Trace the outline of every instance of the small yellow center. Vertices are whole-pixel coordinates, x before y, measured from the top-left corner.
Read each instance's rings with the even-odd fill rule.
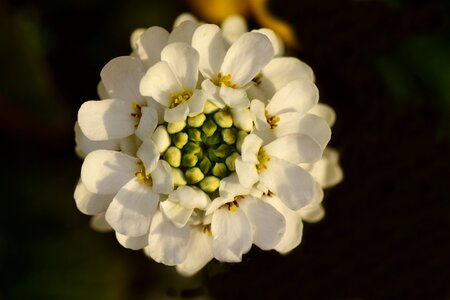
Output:
[[[135,127],[138,127],[139,122],[141,117],[142,117],[142,113],[141,110],[143,106],[139,104],[135,103],[137,102],[132,102],[132,106],[133,112],[132,111],[131,115],[135,120],[136,122]]]
[[[239,206],[239,204],[236,198],[240,196],[236,196],[234,201],[230,202],[226,204],[229,211],[234,212],[236,211]]]
[[[273,129],[277,127],[280,120],[281,119],[277,116],[269,116],[269,115],[266,109],[265,114],[265,116],[268,124],[269,124],[271,129]]]
[[[265,149],[262,147],[261,147],[258,153],[258,162],[256,166],[258,173],[262,170],[267,169],[267,164],[270,160],[270,156],[267,155]]]
[[[138,161],[137,163],[139,167],[139,171],[136,172],[135,175],[138,181],[142,184],[147,184],[151,186],[153,185],[153,182],[151,176],[146,174],[144,165],[143,165],[142,161]]]
[[[231,74],[228,74],[224,75],[221,73],[219,73],[217,77],[213,82],[215,85],[220,86],[223,84],[228,87],[235,89],[237,88],[237,84],[235,84],[232,82],[232,78]]]
[[[169,108],[174,108],[187,101],[192,97],[193,93],[190,90],[186,90],[180,93],[181,94],[173,95],[171,98],[171,104],[170,102]]]

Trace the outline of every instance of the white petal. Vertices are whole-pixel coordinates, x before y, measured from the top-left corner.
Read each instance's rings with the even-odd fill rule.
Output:
[[[215,258],[224,262],[240,262],[242,259],[242,255],[250,250],[252,242],[252,236],[251,225],[246,215],[243,210],[238,208],[233,213],[226,208],[222,208],[215,211],[212,218],[211,229],[213,237],[213,253]]]
[[[143,163],[145,168],[145,172],[147,175],[149,174],[155,169],[159,159],[160,155],[159,151],[154,143],[151,139],[146,139],[139,148],[137,152],[137,156]]]
[[[128,154],[128,155],[132,156],[136,156],[136,153],[142,142],[136,135],[130,135],[129,137],[123,138],[119,140],[119,147],[122,153]]]
[[[189,110],[189,116],[195,116],[202,112],[203,112],[204,106],[207,99],[207,94],[202,90],[195,89],[191,97],[188,102]]]
[[[269,99],[263,91],[256,85],[252,84],[247,89],[247,94],[249,99],[257,99],[261,101],[266,104]]]
[[[126,137],[134,133],[135,129],[135,121],[131,114],[133,111],[130,104],[121,100],[115,99],[106,99],[108,100],[92,101],[88,101],[82,104],[78,112],[78,122],[81,129],[85,136],[90,140],[97,141],[115,139]]]
[[[197,22],[194,22],[190,20],[186,20],[174,28],[171,33],[168,40],[168,43],[176,43],[180,42],[188,44],[191,44],[193,34],[196,29],[198,25]]]
[[[275,57],[283,55],[284,51],[284,46],[283,42],[279,36],[272,30],[267,28],[260,28],[262,29],[252,30],[252,32],[257,32],[263,34],[268,37],[274,49],[274,55]]]
[[[180,186],[173,192],[169,195],[168,200],[179,203],[186,208],[194,209],[195,208],[201,209],[205,209],[210,202],[208,195],[199,189],[195,189],[189,186]]]
[[[233,174],[222,179],[220,183],[219,191],[221,196],[224,197],[233,198],[236,196],[246,195],[250,193],[251,187],[244,187],[240,182],[237,174],[233,172]]]
[[[111,98],[112,96],[108,94],[106,88],[101,80],[97,86],[97,94],[98,94],[100,98],[98,99],[104,99]]]
[[[322,200],[323,200],[324,194],[323,190],[319,183],[315,183],[315,193],[312,201],[306,206],[297,211],[297,212],[305,222],[317,222],[321,220],[324,216],[325,212],[321,204]]]
[[[100,141],[93,141],[89,139],[84,135],[79,126],[78,122],[76,122],[74,128],[75,133],[76,149],[77,154],[82,158],[83,158],[89,153],[95,150],[101,149],[112,150],[119,150],[119,140],[115,139]]]
[[[185,21],[198,22],[197,18],[193,15],[189,13],[183,13],[176,17],[176,18],[174,22],[173,27],[174,28],[178,26],[184,22]]]
[[[198,75],[199,54],[196,50],[189,45],[185,43],[173,43],[168,45],[162,50],[161,55],[161,60],[167,62],[170,68],[179,81],[182,87],[191,91],[195,89],[197,81]]]
[[[164,217],[161,212],[157,211],[154,215],[150,229],[149,241],[148,245],[145,249],[146,253],[147,254],[156,261],[168,265],[174,265],[182,263],[186,259],[190,233],[190,227],[188,226],[181,228],[174,226],[171,221]]]
[[[220,87],[216,86],[211,80],[207,79],[203,81],[201,85],[203,91],[204,90],[205,92],[208,100],[209,100],[214,103],[214,104],[220,108],[223,108],[225,105],[221,97],[220,96]]]
[[[253,126],[252,114],[249,108],[237,109],[239,108],[231,108],[230,111],[233,117],[233,120],[234,126],[247,132],[249,132],[252,130]]]
[[[274,196],[271,197],[267,196],[263,196],[262,200],[268,202],[274,207],[284,216],[286,225],[286,229],[279,243],[276,245],[275,250],[283,254],[285,254],[289,252],[300,244],[302,237],[303,225],[302,220],[299,214],[294,211],[287,208],[279,198]]]
[[[325,120],[330,127],[332,127],[336,119],[336,114],[334,110],[329,106],[325,104],[321,103],[318,103],[318,104],[309,110],[308,113],[311,114],[315,115]]]
[[[125,235],[119,234],[121,233],[116,232],[116,237],[119,243],[124,247],[128,249],[135,250],[139,250],[144,248],[148,243],[148,236],[147,234],[137,237],[130,237]]]
[[[241,150],[242,158],[243,161],[253,163],[255,164],[258,163],[258,153],[262,145],[262,139],[257,136],[258,135],[252,134],[248,134],[250,135],[246,136],[243,142]]]
[[[140,60],[129,56],[121,56],[113,59],[105,65],[100,74],[103,83],[110,97],[120,99],[129,102],[136,102],[140,103],[144,100],[139,91],[139,84],[141,79],[145,72],[145,69]]]
[[[236,172],[238,176],[240,183],[245,187],[250,187],[254,184],[259,181],[259,176],[257,171],[256,166],[254,163],[244,162],[240,157],[235,160],[235,164]]]
[[[178,264],[176,268],[179,273],[185,276],[192,276],[206,265],[213,258],[212,245],[212,238],[208,231],[201,226],[197,226],[191,230],[190,238],[188,246],[188,254],[185,260],[180,264]]]
[[[267,164],[267,169],[264,169],[259,173],[260,179],[268,189],[276,194],[284,203],[287,207],[293,210],[297,210],[305,206],[312,201],[314,194],[314,181],[310,174],[300,167],[272,156],[270,160]]]
[[[298,134],[291,134],[279,138],[264,146],[264,148],[269,156],[276,157],[295,164],[304,163],[309,163],[318,161],[322,155],[322,150],[319,144],[315,142],[312,138],[306,135]]]
[[[142,236],[148,231],[152,217],[157,207],[159,200],[159,195],[153,192],[150,185],[141,183],[137,178],[133,178],[121,189],[119,191],[109,206],[105,216],[107,221],[115,231],[127,236],[134,237]]]
[[[252,225],[253,231],[253,243],[263,250],[272,250],[279,243],[286,229],[286,224],[285,219],[281,213],[280,213],[271,205],[253,197],[247,196],[239,202],[240,206],[244,210]]]
[[[267,97],[271,98],[274,94],[286,84],[294,80],[300,79],[309,81],[314,82],[314,75],[312,69],[307,65],[305,63],[294,57],[280,57],[272,59],[263,69],[262,72],[263,76],[259,85],[260,88],[266,93]]]
[[[227,105],[232,108],[244,108],[248,107],[250,103],[245,90],[243,89],[237,88],[237,89],[229,87],[222,85],[219,92],[220,96],[226,105]]]
[[[189,113],[189,107],[187,102],[183,102],[183,103],[172,109],[166,108],[164,112],[164,119],[166,122],[173,123],[180,122],[186,120],[187,117]]]
[[[180,204],[169,200],[167,200],[160,203],[160,208],[161,210],[164,214],[176,227],[181,228],[185,226],[190,218],[192,214],[194,209],[192,208],[187,208]]]
[[[217,25],[209,24],[205,24],[198,27],[195,32],[192,39],[192,46],[199,52],[200,56],[199,69],[205,78],[214,79],[218,74],[222,63],[225,56],[225,48],[224,43],[220,29]]]
[[[145,31],[136,41],[136,50],[139,57],[147,69],[152,66],[160,60],[160,55],[162,50],[167,44],[169,33],[164,28],[156,26],[152,26]]]
[[[183,91],[183,87],[181,85],[166,61],[160,61],[152,66],[146,73],[143,77],[140,83],[140,91],[143,95],[152,97],[158,102],[164,106],[169,107],[173,96]]]
[[[205,216],[211,216],[211,214],[221,207],[226,204],[234,201],[233,197],[225,196],[227,197],[217,197],[212,201],[207,210],[205,213]]]
[[[157,111],[150,107],[142,107],[141,110],[142,115],[140,119],[139,124],[135,132],[136,136],[137,136],[142,140],[144,140],[150,138],[158,123],[158,118]]]
[[[264,103],[259,100],[256,99],[251,102],[250,110],[252,113],[253,121],[257,130],[260,131],[269,130],[270,126],[267,122],[266,116],[265,113],[265,107]]]
[[[269,102],[266,108],[270,116],[273,116],[288,112],[298,112],[304,114],[314,106],[317,104],[319,97],[318,89],[311,81],[305,80],[296,80],[287,84],[275,93],[275,94]]]
[[[91,217],[90,222],[90,227],[96,231],[101,232],[108,232],[113,231],[113,230],[110,225],[106,222],[104,213],[102,213]]]
[[[149,98],[148,97],[147,102],[148,107],[149,107],[156,111],[157,113],[158,119],[157,117],[158,124],[164,123],[164,117],[163,119],[164,113],[164,111],[166,107],[161,104],[152,98]]]
[[[262,34],[254,32],[250,32],[242,35],[228,50],[224,58],[220,71],[224,75],[231,74],[231,81],[239,87],[241,87],[251,81],[272,58],[274,53],[272,45],[267,37]]]
[[[336,158],[334,157],[338,155],[336,151],[327,147],[324,151],[323,158],[317,162],[313,164],[310,170],[311,175],[318,181],[320,185],[324,188],[330,187],[342,181],[343,177],[343,172]]]
[[[132,178],[134,177],[137,170],[137,162],[136,158],[130,156],[119,152],[107,150],[96,150],[87,155],[83,163],[81,170],[81,180],[88,190],[93,193],[104,194],[114,194],[125,184]]]
[[[228,17],[222,22],[221,27],[223,32],[223,36],[230,46],[233,43],[243,34],[247,32],[248,32],[248,28],[246,20],[241,16],[239,15],[232,15]]]
[[[140,37],[146,30],[145,28],[137,28],[131,33],[130,38],[130,45],[133,50],[135,50],[136,50],[137,46],[137,42]],[[133,51],[134,54],[135,51]]]
[[[164,194],[168,194],[173,191],[174,185],[174,181],[171,168],[167,162],[163,160],[159,160],[157,164],[155,169],[152,171],[151,175],[153,183],[153,188],[154,192]]]
[[[152,136],[152,139],[157,147],[158,151],[161,153],[165,152],[170,145],[171,144],[171,140],[169,135],[165,126],[161,125],[162,126],[158,126]]]
[[[74,192],[74,197],[76,204],[77,208],[83,213],[89,215],[94,215],[105,212],[112,200],[113,195],[101,195],[92,193],[86,189],[84,185],[80,180],[78,183]]]

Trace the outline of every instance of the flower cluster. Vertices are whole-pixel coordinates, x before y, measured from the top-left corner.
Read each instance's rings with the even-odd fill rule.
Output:
[[[195,273],[214,258],[226,262],[239,262],[253,244],[264,250],[272,249],[286,254],[299,244],[302,236],[302,220],[318,221],[323,215],[321,204],[324,188],[340,181],[342,176],[336,151],[326,147],[330,139],[334,113],[330,107],[318,103],[319,97],[311,68],[295,57],[282,57],[283,45],[269,28],[247,32],[245,21],[238,17],[229,18],[221,28],[211,24],[201,24],[191,17],[181,16],[171,32],[156,26],[136,31],[132,36],[133,53],[112,60],[102,68],[99,89],[100,100],[87,101],[80,108],[75,129],[78,154],[84,159],[80,179],[74,194],[77,206],[82,212],[93,216],[93,226],[101,231],[114,230],[120,244],[133,250],[143,249],[150,258],[167,265],[175,265],[180,273],[187,275]]]

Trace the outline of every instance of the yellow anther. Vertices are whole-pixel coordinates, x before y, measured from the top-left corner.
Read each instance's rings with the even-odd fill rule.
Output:
[[[238,204],[237,199],[238,199],[243,196],[236,196],[234,201],[232,202],[230,202],[226,204],[229,211],[234,212],[236,211],[239,206],[239,202]]]
[[[280,120],[281,119],[277,116],[269,116],[267,110],[265,112],[265,116],[268,124],[269,124],[271,129],[273,129],[277,127]]]
[[[189,90],[186,90],[181,93],[176,95],[173,95],[171,98],[171,102],[169,106],[170,109],[174,108],[187,101],[192,97],[193,93]]]
[[[143,161],[138,161],[137,163],[139,167],[139,171],[136,172],[135,175],[138,181],[142,184],[147,184],[151,186],[152,186],[153,182],[151,176],[145,174],[145,168],[142,162]]]
[[[133,113],[131,113],[131,116],[136,119],[136,122],[135,127],[137,127],[139,123],[139,121],[142,116],[142,111],[141,113],[142,105],[135,103],[137,102],[132,102],[132,105]]]
[[[265,149],[262,147],[261,147],[258,153],[258,163],[256,166],[258,173],[262,170],[265,169],[267,169],[267,165],[266,165],[270,160],[270,156],[267,155]]]
[[[261,84],[263,76],[263,74],[261,73],[258,74],[251,80],[257,85]]]
[[[204,225],[203,230],[203,232],[209,234],[207,235],[212,236],[211,225],[212,224],[207,224],[209,225]]]
[[[222,75],[222,73],[219,73],[216,79],[213,81],[215,85],[219,86],[222,84],[223,84],[228,87],[235,89],[237,88],[237,84],[235,84],[232,82],[232,78],[231,74]]]

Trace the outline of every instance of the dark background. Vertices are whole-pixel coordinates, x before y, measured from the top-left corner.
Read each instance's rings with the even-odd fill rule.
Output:
[[[72,196],[82,163],[74,153],[73,126],[79,106],[86,100],[97,99],[96,90],[100,70],[111,58],[130,53],[129,36],[134,28],[158,25],[170,30],[174,17],[190,8],[183,1],[87,1],[0,1],[0,126],[2,141],[0,241],[0,299],[174,299],[207,293],[214,299],[450,299],[450,23],[449,5],[443,1],[371,0],[270,1],[269,6],[274,14],[292,24],[302,47],[292,54],[309,63],[315,72],[322,101],[336,109],[337,119],[330,144],[339,150],[345,178],[342,183],[326,192],[325,202],[326,216],[319,224],[305,224],[303,243],[287,257],[253,248],[240,264],[210,263],[205,270],[191,280],[178,277],[171,268],[152,262],[141,253],[122,248],[115,240],[114,235],[97,233],[89,228],[89,219],[76,209]]]

